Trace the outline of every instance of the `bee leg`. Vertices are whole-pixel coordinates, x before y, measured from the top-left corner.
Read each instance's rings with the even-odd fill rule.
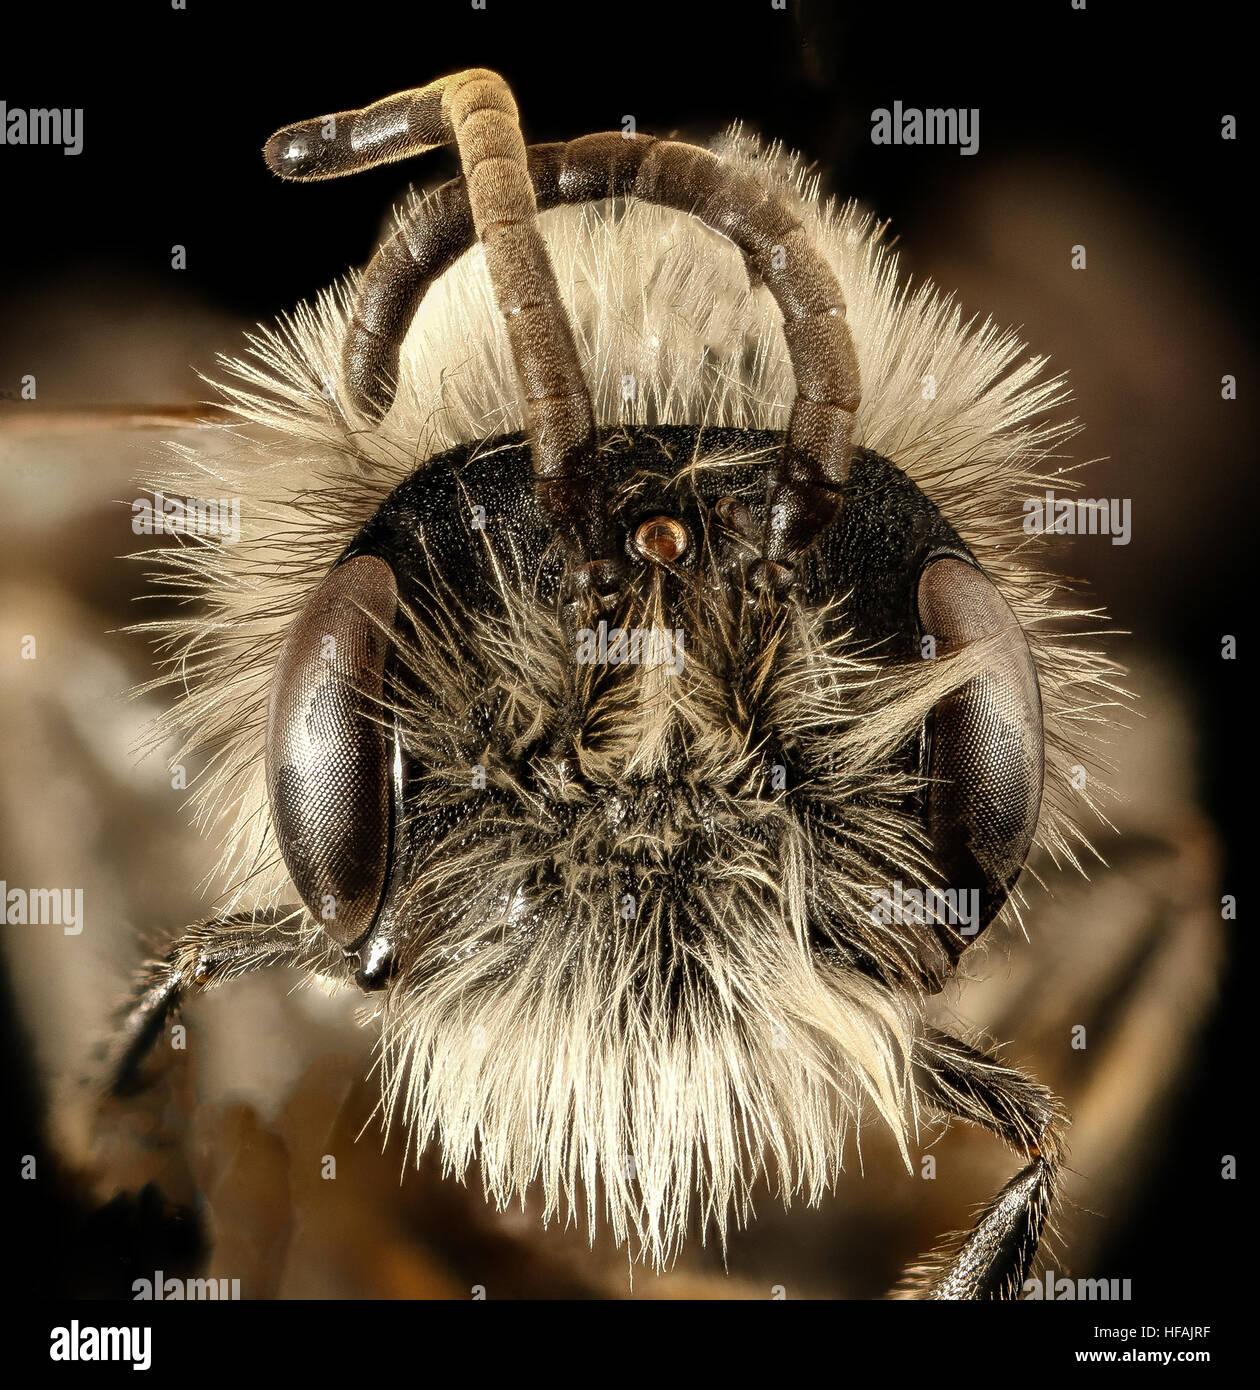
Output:
[[[130,1000],[124,1007],[108,1055],[107,1085],[110,1095],[126,1094],[139,1086],[139,1067],[190,991],[209,989],[236,977],[280,964],[297,965],[326,974],[337,974],[342,962],[338,951],[330,950],[318,933],[313,935],[303,907],[291,906],[264,912],[217,915],[191,925],[170,945],[164,957],[145,964]]]
[[[1048,1089],[1016,1069],[937,1030],[929,1030],[914,1049],[921,1094],[942,1113],[965,1120],[992,1133],[1030,1161],[987,1205],[969,1230],[947,1235],[927,1257],[907,1270],[892,1296],[901,1298],[990,1300],[1018,1298],[1055,1202],[1058,1176],[1065,1154],[1062,1132],[1068,1122],[1060,1102]]]

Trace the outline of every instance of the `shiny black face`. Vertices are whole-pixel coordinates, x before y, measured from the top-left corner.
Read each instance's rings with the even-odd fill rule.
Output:
[[[386,560],[398,577],[400,595],[427,587],[434,572],[472,607],[496,603],[499,590],[489,571],[484,538],[511,536],[522,580],[528,575],[543,602],[560,601],[564,560],[537,499],[527,443],[522,435],[511,435],[479,450],[457,449],[434,458],[389,496],[341,558],[371,553]],[[692,574],[709,558],[735,583],[748,564],[765,519],[765,472],[784,441],[779,432],[655,425],[616,432],[616,447],[602,451],[613,495],[623,495],[615,517],[631,572],[653,564],[636,541],[645,525],[664,516],[685,527],[686,548],[668,567]],[[967,556],[966,547],[924,493],[894,465],[872,453],[860,450],[854,457],[840,517],[801,560],[798,592],[805,603],[822,604],[851,591],[853,600],[845,621],[861,638],[890,641],[889,656],[911,657],[919,655],[916,608],[918,577],[929,555],[939,551]],[[740,455],[753,460],[717,470],[684,471],[701,437],[705,456]]]
[[[273,682],[267,775],[273,819],[287,867],[305,903],[334,939],[361,960],[360,982],[370,989],[386,982],[397,934],[407,929],[397,910],[422,841],[451,827],[427,821],[424,805],[409,805],[411,779],[381,704],[392,629],[403,642],[416,638],[407,617],[445,592],[461,611],[489,612],[503,605],[502,586],[560,607],[565,563],[535,495],[528,444],[510,435],[478,450],[458,449],[431,460],[383,502],[295,622]],[[979,894],[981,928],[1000,910],[1023,866],[1037,823],[1042,786],[1043,748],[1038,680],[1026,640],[1006,603],[927,496],[891,462],[862,450],[855,455],[838,519],[800,560],[795,597],[811,607],[846,599],[838,622],[887,661],[918,661],[932,635],[937,656],[987,638],[991,655],[982,673],[942,700],[906,757],[930,780],[916,808],[933,844],[942,883]],[[659,578],[666,611],[672,588],[716,583],[740,595],[765,522],[765,468],[783,444],[778,432],[705,429],[703,454],[753,459],[726,467],[687,470],[701,432],[683,425],[617,430],[601,454],[617,504],[613,517],[632,576]],[[940,930],[953,960],[975,938]]]

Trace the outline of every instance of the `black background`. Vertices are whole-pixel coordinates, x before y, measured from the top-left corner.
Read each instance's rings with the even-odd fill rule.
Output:
[[[211,298],[250,317],[271,317],[371,254],[380,222],[364,209],[385,208],[418,174],[415,166],[393,166],[315,188],[286,186],[265,171],[259,150],[270,131],[297,118],[360,105],[463,66],[492,66],[509,78],[531,141],[566,139],[593,129],[618,129],[629,112],[643,131],[702,139],[738,118],[818,162],[832,188],[876,208],[909,243],[931,230],[931,182],[946,176],[963,198],[985,160],[1060,154],[1085,161],[1122,187],[1135,188],[1188,237],[1224,284],[1238,287],[1250,244],[1241,215],[1250,193],[1237,174],[1247,148],[1215,138],[1223,110],[1236,111],[1252,80],[1228,6],[1171,23],[1148,6],[1041,4],[860,5],[793,0],[780,12],[767,0],[615,4],[490,0],[486,12],[458,0],[409,5],[252,5],[190,0],[186,12],[156,0],[135,6],[55,7],[25,41],[6,33],[2,95],[11,107],[85,107],[86,148],[74,159],[12,146],[4,151],[4,240],[10,287],[58,266],[164,268],[174,241],[195,247],[186,275]],[[983,160],[903,148],[893,157],[869,141],[870,111],[898,99],[907,105],[983,107]]]

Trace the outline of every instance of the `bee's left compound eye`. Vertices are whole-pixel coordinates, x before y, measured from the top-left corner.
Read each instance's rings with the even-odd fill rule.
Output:
[[[270,692],[266,749],[267,788],[272,820],[288,872],[305,905],[333,939],[349,950],[364,936],[376,917],[386,884],[391,830],[390,742],[383,726],[380,706],[389,638],[397,607],[397,583],[389,565],[375,556],[359,555],[335,567],[299,613],[284,642]]]

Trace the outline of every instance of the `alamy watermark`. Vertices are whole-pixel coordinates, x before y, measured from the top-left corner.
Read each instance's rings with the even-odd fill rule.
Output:
[[[151,497],[137,498],[132,504],[132,532],[139,535],[181,534],[199,536],[215,536],[227,543],[237,543],[240,538],[240,498],[212,499],[167,497],[158,489]]]
[[[647,667],[665,667],[672,676],[681,675],[685,664],[685,633],[683,629],[635,628],[610,628],[605,620],[601,620],[596,629],[582,628],[577,635],[576,663],[583,665],[639,665]]]
[[[136,1279],[132,1285],[134,1301],[219,1301],[240,1300],[240,1279],[217,1278],[182,1278],[164,1275],[163,1271],[157,1270],[152,1279],[142,1278]]]
[[[83,108],[10,108],[6,102],[0,100],[0,146],[23,146],[28,145],[61,146],[65,155],[76,156],[83,150]]]
[[[1094,1301],[1127,1301],[1132,1298],[1131,1279],[1080,1278],[1058,1277],[1053,1269],[1047,1269],[1041,1278],[1033,1277],[1025,1280],[1022,1286],[1025,1300],[1032,1301],[1042,1300],[1061,1301],[1085,1300]]]
[[[960,155],[971,156],[979,151],[979,108],[935,108],[925,109],[906,107],[898,100],[889,108],[877,108],[871,112],[871,140],[874,145],[957,145]]]
[[[871,918],[877,925],[900,925],[923,926],[935,923],[956,927],[963,936],[973,936],[978,932],[980,917],[980,893],[975,889],[904,888],[899,879],[890,886],[869,887],[868,891],[872,897]]]
[[[1023,528],[1026,534],[1081,535],[1110,535],[1112,545],[1127,545],[1131,537],[1131,498],[1083,499],[1059,497],[1050,488],[1042,496],[1025,499],[1022,509],[1024,513]]]
[[[79,888],[9,888],[6,880],[0,880],[0,908],[3,912],[3,922],[8,925],[52,925],[62,927],[64,935],[80,935],[83,930],[83,890]]]
[[[80,1361],[85,1362],[124,1361],[131,1362],[134,1370],[148,1370],[152,1363],[152,1330],[148,1327],[98,1327],[81,1325],[77,1319],[68,1324],[51,1328],[49,1357],[53,1361]]]

